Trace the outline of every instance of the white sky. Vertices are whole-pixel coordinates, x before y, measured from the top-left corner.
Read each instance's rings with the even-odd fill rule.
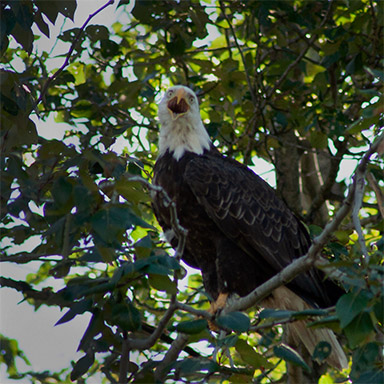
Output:
[[[18,340],[20,348],[31,362],[32,367],[27,366],[19,360],[17,365],[21,371],[42,371],[46,370],[57,371],[70,366],[70,360],[76,360],[83,355],[76,352],[77,346],[88,324],[90,314],[77,317],[68,323],[54,327],[54,325],[63,314],[58,308],[42,306],[37,312],[27,302],[19,303],[23,296],[12,289],[4,288],[0,291],[0,332],[6,336]],[[81,26],[89,15],[108,1],[97,0],[78,0],[78,7],[75,14],[75,23],[67,20],[63,28],[63,18],[57,22],[55,27],[51,27],[51,38],[41,37],[38,43],[38,50],[50,50],[55,42],[60,30],[66,30],[76,26]],[[28,273],[35,272],[38,267],[38,263],[30,263],[23,265],[14,265],[7,263],[0,263],[0,272],[2,276],[10,277],[16,280],[23,280]],[[35,120],[39,133],[44,137],[62,139],[66,124],[57,124],[51,118],[46,122]],[[111,25],[117,19],[116,8],[119,1],[116,0],[114,5],[108,7],[91,21],[91,24]],[[275,185],[274,173],[271,165],[260,159],[255,159],[255,165],[254,170],[271,184]],[[339,174],[339,180],[351,175],[357,163],[353,160],[347,160],[342,163],[342,168]],[[29,383],[29,380],[14,381],[7,379],[4,365],[0,370],[0,384],[17,383]],[[59,54],[67,52],[69,46],[59,42],[55,48],[54,53]],[[51,62],[54,67],[59,67],[64,59],[58,58]]]

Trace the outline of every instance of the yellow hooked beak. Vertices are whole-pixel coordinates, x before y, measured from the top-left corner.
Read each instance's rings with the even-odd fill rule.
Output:
[[[173,120],[175,120],[179,117],[185,115],[188,111],[190,107],[187,101],[186,102],[187,96],[186,92],[183,88],[179,88],[176,92],[174,97],[170,99],[167,106],[169,111],[170,111],[172,116]]]

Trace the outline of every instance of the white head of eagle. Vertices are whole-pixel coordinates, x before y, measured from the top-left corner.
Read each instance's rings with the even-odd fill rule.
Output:
[[[205,150],[209,150],[211,141],[201,119],[198,101],[196,94],[189,88],[181,85],[177,85],[168,89],[159,104],[158,114],[161,126],[159,137],[159,156],[165,154],[168,150],[177,161],[188,151],[201,155]]]

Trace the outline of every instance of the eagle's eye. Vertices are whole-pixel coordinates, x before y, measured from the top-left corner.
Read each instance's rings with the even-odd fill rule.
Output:
[[[174,93],[175,92],[171,89],[172,90],[168,90],[167,93],[168,97],[171,97]]]
[[[189,102],[192,104],[195,100],[194,96],[193,95],[189,95]]]

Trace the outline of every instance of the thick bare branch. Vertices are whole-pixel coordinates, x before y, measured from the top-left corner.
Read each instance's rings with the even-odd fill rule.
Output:
[[[170,348],[165,355],[163,359],[157,367],[155,373],[155,378],[156,382],[162,382],[164,378],[170,370],[170,364],[175,361],[180,353],[184,348],[188,342],[189,336],[180,332],[177,337],[172,344]]]

